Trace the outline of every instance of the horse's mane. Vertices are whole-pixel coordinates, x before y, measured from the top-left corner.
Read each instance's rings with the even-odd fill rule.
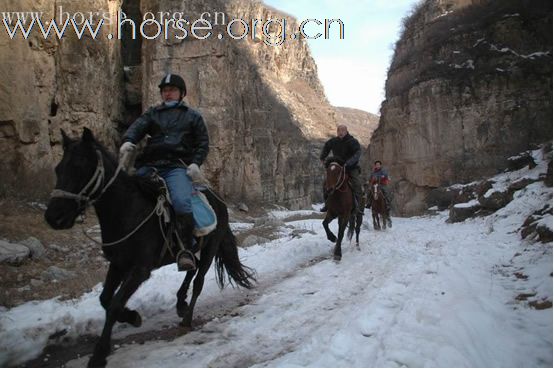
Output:
[[[325,162],[325,168],[327,168],[330,164],[334,162],[342,166],[344,166],[345,160],[340,157],[336,156],[331,156],[327,158]]]

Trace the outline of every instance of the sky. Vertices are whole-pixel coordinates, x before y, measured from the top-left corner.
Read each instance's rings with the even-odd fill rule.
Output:
[[[387,70],[392,56],[394,43],[398,40],[401,21],[419,0],[322,0],[318,1],[308,0],[263,0],[266,4],[283,11],[295,17],[300,21],[308,19],[317,19],[322,22],[326,19],[341,19],[344,24],[344,39],[340,40],[337,32],[334,33],[331,27],[331,39],[326,40],[322,38],[308,41],[313,57],[317,64],[320,79],[324,87],[327,97],[332,105],[356,108],[378,114],[381,102],[384,98],[384,88]],[[312,35],[320,31],[314,23],[306,27],[307,34]]]
[[[376,232],[371,225],[370,211],[366,209],[358,249],[345,236],[340,264],[331,259],[333,245],[322,230],[317,204],[310,210],[276,210],[259,219],[281,222],[273,241],[267,240],[239,250],[241,262],[256,270],[257,284],[253,290],[233,288],[218,289],[213,269],[207,273],[204,287],[194,311],[195,330],[186,333],[180,328],[175,309],[177,291],[184,277],[173,264],[156,270],[131,298],[127,306],[143,315],[143,324],[139,329],[126,324],[115,324],[112,354],[108,358],[108,367],[227,367],[325,367],[552,367],[552,309],[532,309],[530,303],[552,302],[552,244],[522,240],[518,230],[527,217],[551,201],[553,189],[539,180],[514,193],[513,200],[495,213],[448,224],[449,210],[412,218],[393,218],[393,228]],[[99,301],[100,283],[77,299],[54,299],[30,302],[8,309],[0,306],[0,367],[15,366],[39,355],[46,344],[58,344],[59,349],[50,350],[40,360],[53,367],[85,367],[91,351],[82,338],[100,335],[105,315]],[[494,193],[500,193],[527,177],[537,181],[549,168],[549,155],[539,149],[530,153],[538,166],[499,174],[492,178]],[[254,221],[247,223],[230,223],[234,232],[254,230]],[[552,214],[546,213],[538,222],[552,230]],[[467,207],[470,203],[456,204],[457,209]],[[337,221],[331,223],[333,233],[337,230]]]

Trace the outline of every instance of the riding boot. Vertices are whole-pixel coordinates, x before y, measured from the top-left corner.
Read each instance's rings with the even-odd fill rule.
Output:
[[[177,229],[179,237],[181,240],[185,249],[180,250],[177,254],[177,260],[176,260],[179,271],[191,271],[196,269],[196,259],[193,253],[193,237],[194,221],[192,213],[184,213],[186,214],[177,215]]]

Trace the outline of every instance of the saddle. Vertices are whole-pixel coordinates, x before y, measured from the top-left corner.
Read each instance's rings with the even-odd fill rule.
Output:
[[[191,199],[193,216],[195,224],[193,235],[197,238],[205,236],[212,232],[217,227],[217,217],[210,203],[202,191],[209,190],[207,186],[194,186]],[[157,199],[163,198],[164,204],[164,223],[168,225],[177,218],[173,208],[171,199],[167,185],[164,179],[153,170],[147,177],[136,177],[139,181],[139,185],[144,192]]]

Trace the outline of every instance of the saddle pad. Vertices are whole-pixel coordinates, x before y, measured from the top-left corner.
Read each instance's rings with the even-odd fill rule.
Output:
[[[217,225],[217,218],[215,212],[204,194],[195,188],[192,193],[192,204],[193,216],[195,224],[194,230],[193,232],[196,237],[201,237],[207,235],[215,229]]]

